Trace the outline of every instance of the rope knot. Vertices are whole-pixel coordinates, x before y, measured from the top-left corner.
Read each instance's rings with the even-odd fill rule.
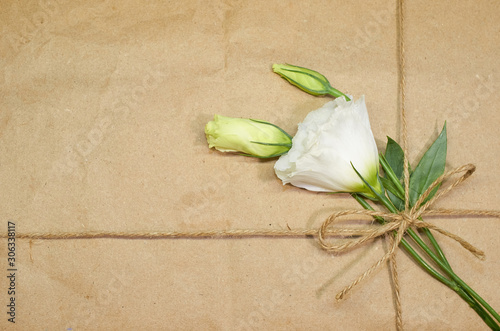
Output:
[[[475,170],[475,165],[469,164],[457,168],[444,174],[435,180],[419,198],[412,208],[408,207],[399,213],[390,213],[367,210],[349,210],[332,213],[323,223],[318,232],[318,240],[321,247],[327,251],[339,253],[355,248],[371,240],[384,235],[390,239],[389,250],[378,261],[349,285],[336,295],[336,299],[341,300],[354,287],[391,258],[393,274],[395,273],[395,260],[396,250],[408,229],[412,227],[432,229],[455,240],[477,257],[483,259],[484,253],[460,237],[423,220],[421,216],[430,215],[464,215],[464,211],[458,213],[448,210],[427,210],[435,201],[450,191],[470,176]],[[378,226],[366,226],[354,229],[350,227],[336,227],[333,232],[336,236],[349,240],[338,244],[326,241],[327,233],[332,233],[327,228],[335,223],[339,223],[339,216],[358,215],[370,216],[370,220],[374,217],[383,219],[385,223]],[[440,186],[443,181],[455,174],[462,172],[466,172],[446,188],[438,190],[435,195],[431,196],[436,187]],[[476,211],[467,211],[472,215],[496,216],[498,213],[489,212],[480,214]]]
[[[418,221],[418,215],[417,215],[410,210],[411,211],[403,211],[398,214],[400,216],[396,219],[398,220],[400,224],[400,228],[404,228],[405,230],[410,227],[417,221]]]

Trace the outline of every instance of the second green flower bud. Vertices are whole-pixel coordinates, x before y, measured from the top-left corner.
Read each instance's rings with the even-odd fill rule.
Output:
[[[326,95],[328,94],[337,97],[344,96],[348,102],[351,99],[343,93],[332,87],[326,77],[318,72],[303,67],[286,64],[273,64],[273,71],[293,85],[294,85],[306,92],[313,95]]]

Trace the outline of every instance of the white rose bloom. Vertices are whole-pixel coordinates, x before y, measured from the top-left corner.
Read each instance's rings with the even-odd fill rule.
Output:
[[[299,124],[297,133],[292,139],[292,147],[288,153],[281,156],[274,166],[276,174],[285,184],[289,183],[298,187],[313,191],[324,192],[358,192],[369,196],[373,196],[371,191],[354,171],[353,166],[373,188],[380,192],[381,188],[378,178],[379,161],[377,147],[370,126],[367,110],[363,96],[357,101],[347,101],[341,97],[327,103],[321,108],[309,113],[303,122]]]

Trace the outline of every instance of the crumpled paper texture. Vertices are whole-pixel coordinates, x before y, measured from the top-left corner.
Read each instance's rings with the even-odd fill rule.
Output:
[[[388,135],[399,141],[397,17],[396,1],[143,1],[4,0],[0,5],[0,180],[2,187],[0,214],[1,231],[7,232],[7,221],[14,221],[18,232],[141,231],[256,228],[273,229],[317,227],[331,211],[360,207],[347,195],[318,194],[283,185],[274,175],[272,162],[219,153],[207,148],[203,128],[214,114],[261,119],[275,123],[293,134],[307,113],[330,100],[306,95],[271,72],[272,63],[289,63],[312,68],[326,75],[334,86],[356,97],[366,96],[372,128],[381,151]],[[380,240],[340,256],[321,252],[314,239],[246,239],[162,240],[17,240],[16,324],[8,323],[6,313],[0,314],[0,328],[17,330],[125,330],[148,329],[177,330],[395,330],[393,294],[388,269],[383,268],[351,293],[346,301],[335,303],[335,294],[381,256],[388,247]],[[407,104],[411,163],[419,159],[447,120],[448,130],[448,165],[450,169],[469,162],[477,165],[477,172],[459,188],[438,202],[435,207],[486,209],[500,209],[498,188],[500,76],[500,5],[487,0],[452,3],[427,0],[406,3]],[[487,330],[481,320],[458,296],[423,272],[402,252],[398,257],[405,327],[409,330]],[[495,308],[500,309],[499,275],[500,252],[498,219],[448,218],[434,222],[485,250],[488,260],[480,262],[451,240],[437,235],[457,273]],[[7,312],[7,240],[0,243],[0,304]]]

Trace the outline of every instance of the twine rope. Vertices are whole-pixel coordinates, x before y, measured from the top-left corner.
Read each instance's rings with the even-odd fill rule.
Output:
[[[461,210],[452,210],[446,209],[442,210],[426,211],[434,202],[457,186],[473,174],[476,168],[473,164],[464,165],[444,174],[434,181],[420,197],[411,209],[409,205],[409,188],[408,137],[408,127],[405,104],[406,98],[406,67],[404,35],[405,19],[405,11],[404,0],[398,1],[399,34],[400,111],[402,127],[403,163],[405,202],[405,209],[398,214],[367,211],[358,211],[350,210],[331,214],[321,227],[319,234],[320,247],[328,251],[343,252],[363,244],[367,241],[383,235],[389,239],[389,251],[368,269],[336,295],[337,300],[342,300],[350,290],[356,286],[386,262],[390,260],[390,268],[393,281],[396,307],[396,326],[398,330],[403,330],[402,308],[396,261],[396,250],[404,236],[409,227],[432,229],[455,240],[470,252],[480,259],[484,259],[484,252],[475,247],[460,237],[421,219],[421,217],[430,215],[451,216],[473,216],[500,217],[500,212],[496,211]],[[339,216],[349,215],[350,214],[362,214],[384,218],[387,223],[370,233],[344,244],[338,245],[330,244],[325,241],[322,231],[326,231],[327,227],[336,221]],[[424,203],[434,189],[440,185],[443,181],[460,172],[466,172],[445,189],[441,190],[433,197]],[[396,237],[390,234],[396,230]]]
[[[396,305],[396,323],[399,330],[403,330],[401,301],[396,262],[396,251],[408,228],[425,228],[434,230],[456,241],[478,258],[484,259],[485,253],[460,237],[433,224],[422,220],[423,216],[445,216],[462,217],[471,216],[500,218],[500,211],[495,211],[443,209],[427,210],[433,203],[471,176],[475,169],[475,165],[469,164],[459,167],[444,174],[434,181],[430,187],[424,192],[412,208],[409,208],[408,134],[405,104],[406,94],[404,31],[405,14],[404,9],[404,0],[399,0],[399,62],[400,84],[400,101],[402,132],[402,146],[404,153],[404,168],[405,210],[397,214],[366,210],[346,210],[332,213],[323,223],[319,229],[236,229],[193,231],[162,231],[126,232],[108,231],[67,232],[48,232],[16,233],[16,238],[34,240],[95,239],[176,239],[194,239],[211,238],[215,239],[230,238],[269,237],[301,238],[314,236],[318,238],[319,245],[325,250],[331,252],[344,252],[358,247],[371,240],[383,236],[389,240],[389,250],[375,263],[355,280],[336,295],[337,300],[341,300],[355,287],[386,262],[390,260],[391,272],[394,284]],[[339,218],[350,215],[369,216],[370,222],[374,216],[385,218],[386,223],[382,225],[353,228],[346,227],[340,228],[330,226],[340,223]],[[463,172],[465,173],[443,190],[442,186],[433,197],[424,203],[434,189],[450,177]],[[340,244],[334,244],[326,240],[330,237],[350,238],[347,242]],[[8,238],[8,233],[0,233],[0,238]],[[392,236],[395,230],[397,236]]]
[[[399,59],[400,69],[399,67],[400,79],[400,102],[402,131],[403,159],[403,170],[405,198],[405,212],[409,207],[409,166],[407,157],[408,143],[407,125],[405,104],[406,94],[406,79],[404,34],[405,13],[404,12],[404,0],[400,0],[398,4],[399,12],[399,49],[400,53]],[[391,261],[391,273],[394,284],[394,288],[396,308],[396,326],[398,330],[403,330],[403,326],[402,307],[398,277],[397,268],[396,255],[392,254],[390,257]],[[394,244],[400,244],[395,242],[393,238],[388,234],[387,236],[391,237],[390,247],[394,247]]]

